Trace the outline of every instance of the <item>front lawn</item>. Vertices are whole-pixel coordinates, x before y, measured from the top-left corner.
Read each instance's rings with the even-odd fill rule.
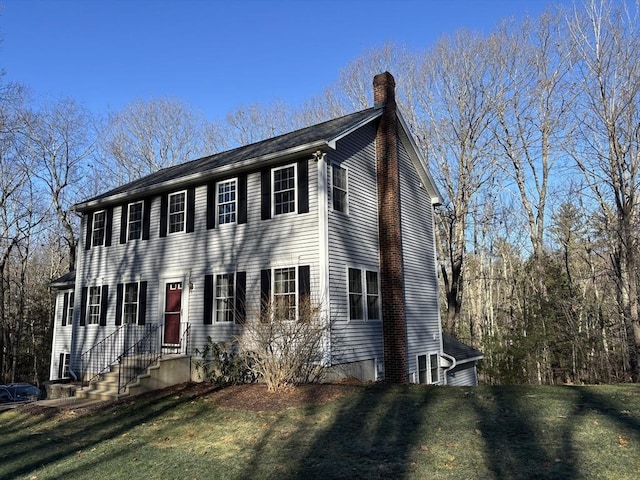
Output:
[[[368,385],[314,386],[285,398],[268,397],[263,386],[255,385],[216,390],[195,385],[190,385],[90,409],[57,410],[28,407],[0,412],[0,478],[55,479],[61,478],[138,479],[357,479],[530,479],[535,478],[580,479],[637,479],[640,468],[640,385],[577,387],[572,386],[447,388],[443,387]]]

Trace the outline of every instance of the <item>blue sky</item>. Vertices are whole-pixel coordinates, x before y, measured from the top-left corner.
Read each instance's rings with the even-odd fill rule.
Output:
[[[0,0],[0,68],[5,71],[5,79],[25,84],[37,94],[56,97],[69,96],[81,102],[96,113],[119,109],[134,99],[166,96],[179,98],[200,110],[211,120],[219,119],[238,106],[257,102],[267,103],[278,99],[294,106],[321,92],[336,80],[341,69],[366,51],[391,41],[413,50],[428,48],[440,36],[464,28],[488,33],[503,18],[538,14],[549,4],[572,4],[571,0],[282,0],[182,0],[47,0]]]

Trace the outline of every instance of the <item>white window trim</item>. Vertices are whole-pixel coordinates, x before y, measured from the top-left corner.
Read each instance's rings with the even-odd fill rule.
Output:
[[[60,361],[60,356],[61,354],[63,359],[61,367],[59,365],[62,376],[59,378],[70,378],[70,353],[67,351],[61,351],[58,357],[58,361]],[[66,377],[65,373],[67,373]]]
[[[331,195],[330,207],[332,211],[341,214],[345,215],[349,215],[349,208],[350,204],[349,199],[349,169],[340,165],[332,164],[331,167],[331,183],[330,187]],[[339,169],[345,171],[346,179],[346,190],[344,190],[346,194],[346,198],[345,203],[346,204],[345,211],[336,210],[334,207],[334,189],[336,188],[334,184],[334,169]]]
[[[86,322],[85,326],[99,326],[102,312],[102,307],[103,285],[90,285],[87,287]],[[96,305],[91,303],[91,289],[94,288],[99,289],[99,301]],[[95,322],[92,321],[91,311],[91,307],[97,305],[97,321]]]
[[[213,299],[213,303],[212,307],[214,319],[214,324],[225,325],[231,325],[236,323],[236,318],[235,305],[237,292],[236,289],[237,272],[233,271],[228,271],[222,272],[214,272],[214,283],[213,287],[214,291]],[[232,276],[233,290],[234,294],[232,298],[232,303],[231,307],[232,313],[232,318],[230,321],[224,320],[220,320],[218,317],[217,300],[224,297],[217,297],[218,285],[218,276],[226,276]]]
[[[428,352],[422,353],[416,355],[416,369],[415,374],[414,383],[423,384],[439,384],[442,382],[440,369],[439,364],[439,360],[440,356],[438,352],[430,351],[432,352]],[[426,357],[426,374],[427,378],[425,383],[420,383],[420,369],[419,358],[423,356]],[[434,380],[432,376],[433,365],[432,364],[431,357],[435,355],[436,359],[436,367],[438,370],[438,378]]]
[[[297,163],[290,164],[272,168],[271,171],[271,197],[270,201],[271,205],[271,218],[279,217],[297,213],[298,209],[298,197],[299,191],[298,180]],[[287,169],[293,167],[294,187],[294,206],[292,211],[285,213],[276,214],[276,205],[275,176],[275,171]]]
[[[136,325],[139,323],[140,307],[140,281],[134,281],[132,282],[124,282],[123,284],[122,303],[121,307],[122,309],[121,314],[122,324],[127,324]],[[136,313],[135,322],[127,322],[126,308],[125,308],[128,303],[126,300],[126,292],[127,286],[133,284],[137,285],[137,292],[135,304],[136,306]]]
[[[167,217],[167,234],[170,235],[186,232],[187,214],[187,207],[188,199],[187,190],[182,190],[174,192],[168,194],[167,199],[167,210],[165,213]],[[183,214],[182,229],[171,232],[171,198],[182,194],[184,195],[184,208],[182,211]],[[177,214],[178,212],[173,213]]]
[[[91,229],[91,247],[104,246],[106,239],[106,233],[107,213],[104,209],[93,212],[92,216]],[[103,232],[102,237],[102,243],[94,243],[96,227],[95,229],[96,221],[96,215],[103,214],[104,216],[104,223],[102,229]]]
[[[236,177],[223,180],[215,183],[215,223],[216,227],[227,225],[237,224],[238,220],[238,177]],[[219,191],[218,189],[221,184],[229,183],[234,182],[235,194],[235,199],[233,203],[235,207],[234,211],[235,217],[234,221],[230,222],[220,223],[219,220],[220,216],[219,209]]]
[[[275,292],[275,271],[278,270],[293,269],[295,278],[294,277],[295,300],[295,313],[294,318],[288,321],[299,321],[299,310],[300,304],[299,293],[299,270],[297,265],[293,266],[289,266],[275,267],[271,269],[271,288],[270,299],[272,312],[271,313],[273,316],[274,311],[276,293]]]
[[[346,270],[347,312],[347,321],[359,323],[368,322],[382,322],[380,282],[380,274],[379,270],[355,265],[347,265]],[[359,270],[361,274],[361,279],[363,319],[351,319],[351,308],[349,284],[349,269]],[[371,319],[368,310],[368,301],[369,293],[367,289],[367,282],[366,273],[369,272],[376,272],[378,288],[378,319]]]
[[[127,232],[126,236],[127,242],[141,240],[143,235],[144,216],[145,214],[143,201],[137,201],[127,204]],[[131,206],[140,204],[141,208],[140,227],[140,238],[130,238],[132,221],[131,220]]]

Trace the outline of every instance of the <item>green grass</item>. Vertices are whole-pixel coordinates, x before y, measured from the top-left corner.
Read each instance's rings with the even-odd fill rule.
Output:
[[[186,391],[114,404],[86,415],[69,413],[49,416],[13,410],[0,412],[0,478],[54,479],[63,478],[138,479],[315,479],[383,479],[638,479],[640,470],[640,385],[577,387],[496,387],[456,388],[372,385],[351,389],[350,393],[326,404],[264,412],[222,408],[209,396]]]

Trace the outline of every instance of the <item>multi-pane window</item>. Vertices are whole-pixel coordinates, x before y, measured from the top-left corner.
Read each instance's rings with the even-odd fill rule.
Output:
[[[349,268],[348,273],[349,311],[349,320],[380,320],[380,301],[378,277],[378,273],[374,271],[365,271],[353,268]]]
[[[347,212],[347,206],[348,208],[347,200],[348,196],[347,195],[348,190],[347,187],[347,170],[339,166],[335,165],[332,168],[332,202],[334,211]]]
[[[217,197],[217,221],[218,225],[236,222],[237,200],[237,183],[236,179],[218,182],[216,187]]]
[[[295,267],[274,269],[274,285],[273,304],[274,315],[281,319],[292,320],[296,320],[296,271]]]
[[[73,315],[74,295],[74,291],[71,291],[65,294],[66,309],[63,313],[63,320],[62,325],[71,325],[73,321]]]
[[[87,316],[87,323],[96,325],[100,323],[101,305],[101,286],[92,286],[88,288]]]
[[[104,245],[105,238],[106,224],[106,212],[103,210],[93,213],[91,244],[93,246],[97,246]]]
[[[362,275],[361,270],[350,268],[348,274],[349,304],[349,316],[350,320],[364,320],[363,295]]]
[[[418,373],[417,381],[422,384],[431,383],[438,383],[440,379],[439,376],[438,354],[433,353],[429,355],[417,355]]]
[[[168,223],[169,233],[181,232],[185,230],[186,204],[186,192],[182,192],[170,194],[168,198]]]
[[[221,274],[216,276],[215,302],[216,308],[215,318],[217,322],[233,322],[235,309],[234,274]]]
[[[124,288],[123,319],[125,324],[136,324],[138,319],[139,291],[139,284],[137,283],[129,283],[125,284]]]
[[[143,238],[142,237],[143,219],[143,202],[139,201],[128,205],[128,233],[127,240],[135,240]]]
[[[274,202],[273,200],[274,215],[296,212],[296,165],[291,165],[286,167],[278,168],[273,170],[273,188]]]

